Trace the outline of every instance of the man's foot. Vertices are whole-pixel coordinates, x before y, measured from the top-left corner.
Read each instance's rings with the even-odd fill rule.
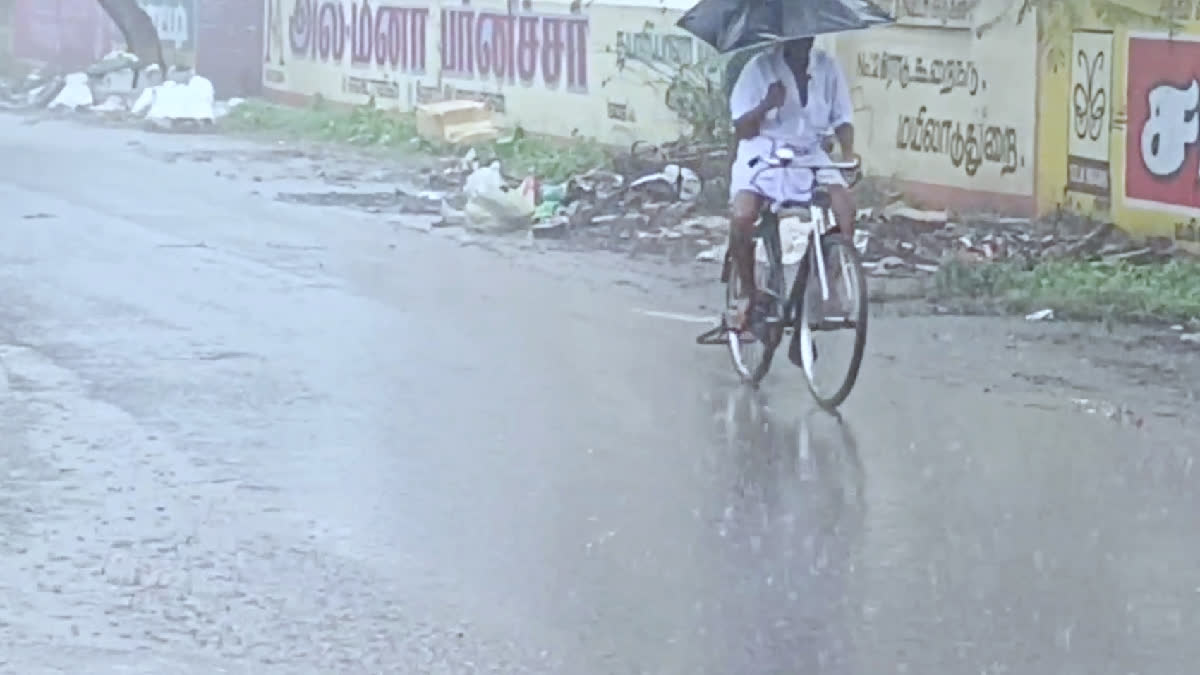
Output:
[[[771,297],[765,293],[759,292],[754,294],[753,298],[742,298],[735,300],[734,306],[730,308],[728,323],[731,329],[737,331],[743,341],[762,339],[766,334],[767,320],[773,309]]]
[[[752,317],[753,297],[742,297],[734,299],[727,311],[727,325],[733,330],[741,332],[747,330],[751,322]]]

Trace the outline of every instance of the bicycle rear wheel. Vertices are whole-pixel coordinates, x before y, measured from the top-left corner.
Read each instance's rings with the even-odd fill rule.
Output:
[[[855,385],[865,350],[868,320],[868,291],[859,253],[843,235],[830,233],[821,238],[824,264],[824,277],[820,273],[813,252],[809,252],[800,271],[806,280],[799,314],[794,326],[796,345],[810,391],[818,403],[825,408],[835,408],[845,401]]]
[[[742,288],[742,280],[736,259],[730,259],[730,275],[726,284],[727,336],[729,351],[735,370],[745,382],[757,387],[769,371],[774,354],[782,339],[784,328],[782,316],[784,277],[778,227],[761,227],[761,237],[756,238],[755,280],[760,289],[758,307],[751,309],[751,320],[748,330],[737,330],[732,326],[740,298],[747,297]]]

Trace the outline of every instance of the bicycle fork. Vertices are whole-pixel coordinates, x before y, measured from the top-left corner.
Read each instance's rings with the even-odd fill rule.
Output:
[[[820,284],[822,302],[827,302],[831,296],[827,279],[824,255],[821,244],[822,229],[825,216],[821,209],[814,207],[812,211],[812,221],[813,225],[811,243],[813,248],[811,257],[816,261],[816,274]]]

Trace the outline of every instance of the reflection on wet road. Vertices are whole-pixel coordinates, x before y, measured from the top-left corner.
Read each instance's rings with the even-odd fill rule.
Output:
[[[378,218],[269,201],[251,192],[271,186],[215,177],[207,164],[162,164],[130,150],[132,134],[55,124],[31,127],[0,117],[0,150],[0,181],[0,647],[0,672],[135,673],[877,673],[1190,673],[1198,661],[1200,584],[1193,437],[1183,421],[1153,418],[1141,430],[1047,404],[1060,394],[978,379],[995,354],[979,347],[996,324],[923,319],[874,319],[864,372],[841,420],[811,409],[798,373],[782,363],[757,394],[735,385],[726,354],[693,346],[695,305],[607,282],[602,257],[540,263],[380,225]],[[997,352],[1033,371],[1042,350]],[[219,145],[223,140],[161,137],[155,143]]]
[[[795,672],[853,672],[852,647],[853,606],[849,584],[854,552],[861,543],[866,503],[864,471],[850,424],[816,409],[795,416],[773,410],[764,395],[738,386],[727,395],[718,436],[726,441],[725,451],[736,470],[728,475],[734,480],[717,534],[729,566],[725,571],[738,602],[718,604],[714,618],[728,623],[716,640],[723,643],[719,659],[709,663],[712,672],[754,672],[768,664]]]

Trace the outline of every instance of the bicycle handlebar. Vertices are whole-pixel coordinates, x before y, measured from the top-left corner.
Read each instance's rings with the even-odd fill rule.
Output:
[[[749,160],[748,164],[752,167],[760,162],[764,162],[768,165],[759,171],[771,168],[790,168],[816,170],[831,169],[829,170],[852,171],[859,169],[861,165],[861,158],[857,157],[851,161],[830,161],[817,163],[805,162],[806,157],[811,157],[811,155],[797,155],[794,149],[786,147],[774,148],[770,156],[757,156]]]
[[[861,167],[861,157],[856,156],[854,160],[839,162],[834,161],[806,162],[805,159],[812,156],[808,154],[798,156],[796,150],[790,146],[784,145],[773,148],[770,156],[758,156],[749,160],[748,165],[752,168],[761,162],[765,164],[762,168],[755,172],[750,181],[751,185],[758,187],[758,180],[761,174],[770,170],[805,169],[815,172],[822,170],[835,170],[843,172],[857,172]],[[858,182],[856,177],[852,184]]]

